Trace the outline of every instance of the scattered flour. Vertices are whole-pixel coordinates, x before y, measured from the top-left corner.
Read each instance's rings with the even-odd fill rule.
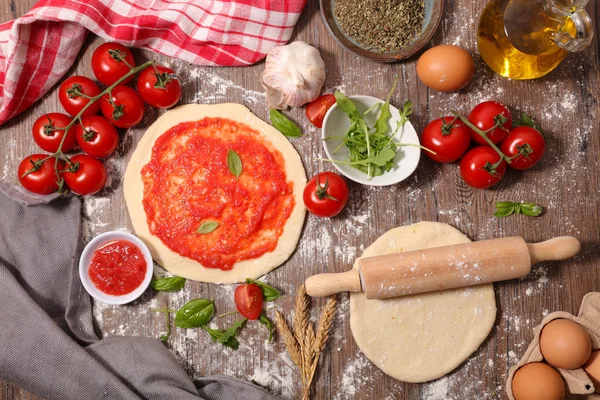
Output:
[[[372,376],[366,371],[372,369],[372,365],[368,359],[361,353],[358,353],[356,357],[350,359],[343,373],[341,381],[341,387],[334,396],[333,400],[349,400],[357,398],[357,394],[359,394],[362,387],[372,382]]]

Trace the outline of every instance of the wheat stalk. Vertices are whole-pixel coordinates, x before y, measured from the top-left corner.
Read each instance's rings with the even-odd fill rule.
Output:
[[[292,360],[299,369],[302,382],[302,400],[310,400],[310,389],[311,385],[321,353],[324,349],[329,336],[329,332],[331,328],[336,309],[336,301],[334,297],[330,297],[320,318],[316,331],[314,324],[310,322],[309,299],[304,286],[301,286],[296,297],[293,320],[292,322],[293,332],[282,313],[277,312],[275,322],[277,329],[282,337],[287,350]]]
[[[302,359],[301,354],[298,343],[294,335],[286,322],[285,318],[281,312],[277,311],[276,314],[275,322],[277,330],[282,337],[283,337],[284,343],[292,361],[300,370],[302,367]]]

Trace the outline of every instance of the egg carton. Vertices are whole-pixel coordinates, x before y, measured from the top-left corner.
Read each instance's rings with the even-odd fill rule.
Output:
[[[579,313],[576,317],[569,313],[561,311],[552,313],[548,315],[542,320],[541,324],[534,328],[534,338],[523,356],[518,363],[510,369],[506,385],[506,389],[507,395],[510,400],[515,400],[512,390],[512,383],[513,377],[517,369],[529,363],[544,361],[539,345],[540,334],[545,325],[554,320],[559,319],[569,319],[579,324],[585,328],[590,335],[593,349],[600,349],[600,293],[594,292],[586,295],[583,300],[580,309]],[[569,399],[588,400],[600,400],[600,393],[595,393],[594,384],[584,370],[581,368],[570,370],[556,368],[565,383],[566,392]]]

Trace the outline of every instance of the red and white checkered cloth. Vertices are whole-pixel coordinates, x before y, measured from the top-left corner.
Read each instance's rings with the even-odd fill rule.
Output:
[[[108,41],[116,41],[130,47],[139,47],[199,65],[236,66],[250,65],[264,58],[270,49],[287,42],[307,0],[41,0],[28,12],[18,19],[0,25],[0,125],[31,105],[53,87],[68,70],[76,58],[89,30]]]

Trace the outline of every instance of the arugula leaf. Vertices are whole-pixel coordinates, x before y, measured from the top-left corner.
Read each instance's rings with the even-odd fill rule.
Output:
[[[334,94],[336,101],[337,106],[344,111],[347,115],[353,122],[362,119],[364,122],[363,118],[357,110],[356,105],[344,94],[338,91],[337,90]]]
[[[505,217],[514,214],[521,214],[534,217],[539,216],[543,212],[543,208],[541,206],[531,203],[520,203],[508,201],[501,202],[496,202],[496,210],[494,214],[497,217]]]
[[[178,310],[174,322],[176,327],[183,328],[196,328],[208,324],[214,314],[214,305],[213,301],[206,299],[200,298],[192,300],[185,304],[182,308]]]
[[[282,297],[282,294],[275,288],[263,282],[256,280],[250,279],[246,279],[246,283],[251,284],[255,284],[259,286],[262,290],[264,299],[266,302],[270,302]]]
[[[387,133],[388,129],[387,123],[391,117],[390,106],[390,100],[393,93],[395,89],[397,83],[397,79],[395,79],[391,89],[386,100],[380,108],[380,113],[376,122],[375,127],[375,134],[379,133],[383,134]]]
[[[206,221],[200,225],[196,232],[200,234],[207,234],[215,230],[219,225],[220,224],[214,221]]]
[[[231,339],[237,334],[239,329],[241,329],[248,319],[246,318],[243,319],[235,322],[231,327],[224,331],[222,333],[218,341],[223,344],[227,343]]]
[[[269,319],[265,313],[263,311],[260,316],[259,322],[266,327],[267,330],[269,334],[268,343],[271,343],[274,333],[274,326],[273,322]]]
[[[151,279],[150,286],[154,289],[158,291],[167,292],[176,292],[181,290],[184,286],[186,282],[185,278],[177,276],[164,278],[156,279]]]
[[[277,129],[283,134],[288,137],[301,137],[302,133],[299,127],[287,117],[277,110],[271,107],[269,114],[270,119],[273,126]]]
[[[204,325],[200,327],[208,333],[211,337],[213,342],[218,342],[222,344],[226,347],[232,348],[233,350],[237,350],[239,347],[239,342],[235,336],[239,330],[248,319],[244,319],[239,321],[235,322],[233,326],[224,331],[218,329],[214,329]]]
[[[241,175],[243,167],[241,159],[237,153],[233,150],[229,148],[227,156],[227,161],[228,167],[231,173],[237,178]]]

